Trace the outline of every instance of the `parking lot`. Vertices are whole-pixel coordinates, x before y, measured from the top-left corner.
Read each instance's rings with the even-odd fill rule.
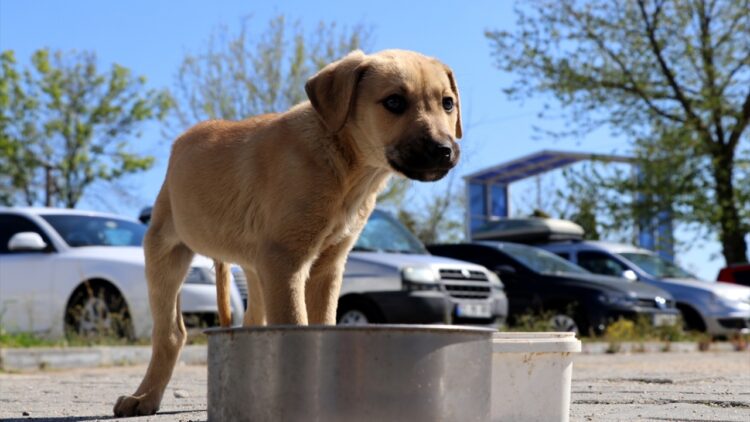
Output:
[[[654,420],[663,421],[750,421],[750,352],[735,352],[730,353],[657,353],[618,355],[584,355],[579,357],[574,365],[574,378],[572,390],[571,420],[586,421],[597,421],[601,420],[624,421]]]
[[[634,421],[645,420],[670,421],[750,421],[750,352],[710,352],[706,353],[661,353],[580,355],[575,362],[572,390],[571,421]],[[145,366],[133,366],[77,370],[15,374],[0,374],[0,419],[10,421],[90,421],[110,419],[112,404],[118,395],[133,392],[145,370]],[[201,365],[182,365],[177,368],[165,395],[161,412],[155,416],[129,419],[135,421],[206,421],[206,367]]]

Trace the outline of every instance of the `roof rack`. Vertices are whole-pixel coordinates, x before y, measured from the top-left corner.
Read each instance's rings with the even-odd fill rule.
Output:
[[[495,221],[486,225],[473,234],[473,240],[499,240],[512,241],[522,243],[533,243],[559,241],[578,241],[583,240],[584,232],[583,228],[579,225],[570,221],[566,220],[547,218],[509,218]]]

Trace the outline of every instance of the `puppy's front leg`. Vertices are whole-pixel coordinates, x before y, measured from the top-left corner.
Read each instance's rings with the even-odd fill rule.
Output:
[[[263,288],[263,301],[265,309],[266,322],[270,325],[307,325],[308,321],[305,299],[304,286],[308,277],[313,258],[311,250],[306,250],[302,253],[286,248],[269,248],[261,253],[257,262],[258,266],[258,274],[262,279],[261,284]]]
[[[244,266],[242,267],[247,279],[248,289],[249,293],[247,307],[244,317],[243,326],[247,327],[256,326],[262,326],[266,325],[266,318],[262,284],[261,280],[255,269],[249,266]]]
[[[305,289],[307,311],[310,324],[336,325],[336,312],[345,264],[348,253],[356,240],[356,236],[350,236],[324,250],[314,263],[310,273],[310,277]]]

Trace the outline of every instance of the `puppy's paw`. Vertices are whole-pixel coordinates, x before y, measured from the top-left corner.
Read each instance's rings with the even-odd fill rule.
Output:
[[[159,408],[159,403],[155,403],[147,398],[145,394],[141,396],[120,396],[114,406],[113,412],[116,417],[126,417],[151,415],[155,414]]]

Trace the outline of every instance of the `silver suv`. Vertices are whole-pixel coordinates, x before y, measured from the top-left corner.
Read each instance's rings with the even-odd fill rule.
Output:
[[[382,210],[374,210],[348,258],[339,302],[338,317],[339,324],[355,324],[371,322],[420,323],[432,323],[503,324],[507,316],[508,303],[502,284],[497,276],[483,266],[463,261],[431,255],[420,241],[397,220]]]
[[[672,263],[663,259],[651,251],[624,244],[587,241],[570,241],[566,242],[541,244],[537,245],[577,264],[595,273],[620,276],[654,285],[667,291],[674,297],[688,327],[715,335],[725,336],[740,332],[750,332],[750,288],[728,283],[703,281]]]

